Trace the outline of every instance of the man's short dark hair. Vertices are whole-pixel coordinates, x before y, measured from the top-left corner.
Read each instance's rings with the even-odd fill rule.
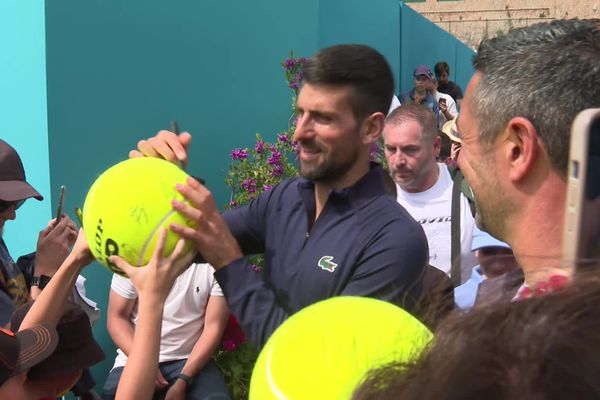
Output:
[[[439,78],[443,72],[446,72],[449,76],[450,72],[450,68],[449,64],[445,61],[441,61],[437,63],[436,63],[434,67],[434,70],[435,76]]]
[[[303,68],[303,82],[312,85],[324,85],[349,86],[353,88],[354,95],[350,100],[350,104],[356,117],[361,118],[376,112],[381,112],[386,115],[390,106],[394,90],[394,78],[390,67],[384,56],[373,48],[363,45],[337,45],[319,50],[315,56],[309,59]]]
[[[495,38],[482,41],[473,61],[474,68],[482,77],[473,97],[473,111],[479,121],[482,141],[491,143],[512,118],[519,116],[526,118],[534,125],[549,156],[554,169],[565,177],[567,170],[570,129],[575,116],[585,108],[600,107],[600,20],[579,20],[573,19],[540,23],[527,27],[515,29]]]

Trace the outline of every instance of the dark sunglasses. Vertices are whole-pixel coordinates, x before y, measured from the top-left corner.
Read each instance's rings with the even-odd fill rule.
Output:
[[[26,200],[27,199],[21,199],[23,200],[13,201],[8,201],[0,200],[0,212],[3,212],[7,210],[12,206],[14,206],[15,210],[21,207]]]

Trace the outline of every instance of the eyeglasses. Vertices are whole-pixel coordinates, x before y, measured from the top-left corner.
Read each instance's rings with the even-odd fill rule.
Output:
[[[430,78],[426,75],[419,75],[415,76],[415,78],[417,81],[428,81],[429,79]]]
[[[21,207],[26,200],[27,199],[21,199],[23,200],[13,201],[8,201],[0,200],[0,212],[3,212],[7,210],[13,205],[15,210]]]

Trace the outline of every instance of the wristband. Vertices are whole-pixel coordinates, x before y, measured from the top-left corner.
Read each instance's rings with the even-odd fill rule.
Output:
[[[188,386],[191,385],[192,381],[192,378],[186,374],[180,373],[177,377],[177,379],[180,379],[184,381]]]
[[[38,276],[33,276],[31,282],[31,286],[38,286],[40,290],[44,289],[45,287],[49,282],[50,281],[51,277],[45,275],[42,275]]]

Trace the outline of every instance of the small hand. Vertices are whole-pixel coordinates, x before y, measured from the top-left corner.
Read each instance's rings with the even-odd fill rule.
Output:
[[[186,384],[182,379],[177,379],[171,387],[167,391],[165,396],[165,400],[184,400],[186,393]]]
[[[458,156],[461,148],[461,144],[459,143],[453,142],[451,143],[451,147],[450,158],[453,160],[458,160]]]
[[[196,223],[196,229],[176,224],[171,224],[172,231],[193,242],[206,261],[216,269],[220,268],[243,256],[237,240],[233,236],[226,223],[216,206],[211,193],[197,181],[190,177],[187,181],[187,185],[177,185],[176,189],[190,202],[188,203],[173,200],[172,205],[175,210]]]
[[[165,379],[160,370],[159,368],[157,372],[157,377],[155,383],[155,390],[161,390],[168,386],[168,381]]]
[[[448,108],[447,103],[445,102],[440,101],[438,104],[439,104],[439,107],[442,112],[446,112]]]
[[[190,266],[195,254],[194,252],[189,252],[184,256],[185,239],[180,239],[171,254],[167,256],[163,256],[163,251],[166,239],[167,230],[163,228],[159,232],[153,255],[148,264],[143,267],[134,267],[118,256],[111,256],[109,260],[122,270],[130,279],[138,292],[140,299],[147,296],[153,297],[158,300],[165,300],[176,278],[186,269]]]
[[[71,246],[75,243],[78,233],[77,227],[67,215],[63,215],[57,223],[55,219],[51,220],[46,228],[39,233],[37,244],[36,261],[36,275],[47,275],[52,276],[60,266],[66,258],[70,251]]]
[[[145,157],[150,157],[161,158],[186,167],[188,160],[188,150],[192,137],[187,131],[177,135],[171,131],[161,130],[153,137],[146,140],[138,141],[137,150],[130,151],[129,158]]]
[[[94,259],[86,239],[83,229],[81,227],[78,234],[77,239],[73,247],[71,254],[77,261],[79,263],[83,266],[90,264]]]

